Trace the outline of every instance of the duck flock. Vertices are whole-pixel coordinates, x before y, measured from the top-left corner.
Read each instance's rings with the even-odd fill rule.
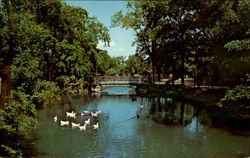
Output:
[[[84,111],[81,113],[77,114],[76,112],[72,111],[70,112],[66,112],[66,118],[69,119],[69,118],[74,121],[64,120],[58,120],[58,116],[56,114],[53,118],[55,122],[59,122],[60,126],[70,126],[71,124],[72,129],[75,128],[79,128],[80,131],[86,131],[87,127],[88,126],[94,130],[98,130],[99,126],[99,122],[98,124],[97,119],[101,113],[101,111],[90,112],[88,111]],[[88,116],[86,117],[88,118],[80,123],[78,122],[77,124],[76,119],[79,116]]]

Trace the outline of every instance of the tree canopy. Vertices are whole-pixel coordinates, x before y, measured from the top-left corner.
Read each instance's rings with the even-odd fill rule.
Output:
[[[172,74],[175,78],[182,78],[182,84],[184,84],[184,75],[189,75],[195,78],[196,84],[203,84],[233,86],[240,83],[243,78],[249,73],[249,15],[249,1],[245,0],[231,1],[233,0],[208,0],[202,1],[194,0],[190,1],[182,0],[173,1],[169,0],[165,1],[129,1],[125,13],[121,10],[113,15],[113,26],[120,26],[126,28],[130,28],[134,30],[136,34],[135,43],[137,47],[137,54],[145,55],[150,59],[154,75],[157,71],[159,81],[162,74]]]
[[[11,89],[8,94],[4,107],[0,109],[0,133],[5,136],[0,138],[0,153],[4,153],[5,156],[12,156],[16,157],[25,154],[22,150],[24,140],[28,139],[28,132],[36,127],[36,109],[40,106],[53,98],[57,98],[59,91],[58,85],[63,87],[68,78],[73,76],[77,79],[86,79],[99,73],[104,74],[108,68],[104,63],[109,61],[110,58],[106,51],[97,48],[98,41],[102,41],[109,46],[110,38],[108,32],[108,28],[99,22],[95,17],[91,17],[85,9],[72,7],[58,0],[40,0],[35,2],[30,0],[2,0],[0,3],[0,69],[10,67],[10,73],[9,71],[3,80],[4,83],[7,79],[11,80]]]

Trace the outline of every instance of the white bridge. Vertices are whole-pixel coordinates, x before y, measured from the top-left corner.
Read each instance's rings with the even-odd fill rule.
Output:
[[[96,76],[98,77],[94,77],[93,82],[94,85],[132,85],[145,84],[149,83],[148,77],[144,77],[142,76],[138,77],[132,76]]]

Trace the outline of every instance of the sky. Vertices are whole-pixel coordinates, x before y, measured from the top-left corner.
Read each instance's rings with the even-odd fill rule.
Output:
[[[111,18],[114,13],[123,9],[125,9],[126,5],[126,2],[122,1],[100,1],[102,0],[96,1],[74,0],[62,0],[65,2],[70,5],[75,7],[79,7],[83,8],[89,12],[90,16],[94,16],[95,17],[102,23],[109,28],[109,32],[111,39],[110,47],[104,46],[103,42],[99,42],[98,47],[99,48],[105,50],[107,50],[109,55],[113,57],[118,56],[128,56],[134,54],[135,54],[135,45],[133,48],[132,43],[134,40],[134,33],[131,29],[119,28],[121,27],[110,28],[111,24]]]

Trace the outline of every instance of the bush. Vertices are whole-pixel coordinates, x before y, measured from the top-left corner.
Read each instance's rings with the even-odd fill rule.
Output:
[[[232,89],[227,91],[226,95],[220,100],[223,101],[238,101],[247,99],[248,101],[250,98],[250,89],[249,91],[250,87],[249,86],[239,85],[237,86],[236,87]]]
[[[55,82],[48,81],[42,80],[38,80],[36,85],[35,86],[33,90],[33,96],[32,94],[31,98],[34,104],[42,106],[46,106],[50,104],[51,103],[59,101],[61,98],[59,94],[60,90],[60,89]]]
[[[4,107],[4,108],[0,109],[0,134],[2,135],[0,138],[0,142],[1,147],[0,150],[5,156],[14,157],[18,157],[22,155],[21,148],[22,148],[22,144],[25,140],[30,139],[29,135],[28,135],[31,130],[35,129],[37,125],[37,120],[33,117],[36,115],[36,111],[35,106],[31,101],[30,96],[20,91],[16,90],[11,90],[10,95],[8,98],[8,101]]]

